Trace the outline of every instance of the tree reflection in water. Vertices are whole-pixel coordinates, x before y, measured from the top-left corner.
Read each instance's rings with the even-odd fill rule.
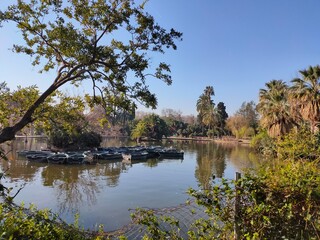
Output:
[[[11,182],[16,182],[20,180],[22,180],[25,182],[30,182],[34,181],[37,174],[38,173],[42,171],[41,167],[31,163],[25,160],[14,160],[4,161],[3,159],[1,166],[1,171],[7,171],[6,174],[11,178],[5,178],[11,180]]]
[[[112,187],[116,187],[119,183],[120,174],[124,171],[127,171],[127,168],[123,165],[121,161],[101,161],[101,163],[96,169],[96,175],[105,176],[107,181],[106,182],[107,186]]]
[[[91,206],[95,204],[97,200],[96,195],[99,191],[99,187],[97,185],[94,174],[92,174],[92,170],[94,170],[94,166],[88,169],[88,166],[76,165],[70,165],[66,166],[56,165],[52,164],[47,166],[42,172],[43,184],[45,186],[52,186],[57,193],[56,194],[60,212],[64,212],[66,211],[70,212],[74,211],[79,208],[79,206],[85,202],[87,205]]]
[[[247,145],[238,145],[234,146],[230,146],[231,152],[229,157],[230,161],[234,164],[236,168],[241,169],[253,168],[258,165],[257,164],[263,160],[261,156],[260,156],[256,153]]]
[[[197,148],[198,150],[196,160],[197,160],[197,164],[195,172],[195,176],[203,188],[207,188],[210,181],[213,175],[220,178],[223,176],[226,166],[226,162],[225,161],[227,152],[222,146],[215,144],[211,142],[202,142],[201,144],[197,144]]]
[[[145,163],[144,161],[144,166],[150,167],[151,168],[159,166],[158,165],[158,159],[154,158],[150,159],[148,159]]]
[[[1,145],[2,149],[4,150],[8,157],[8,161],[2,160],[0,167],[2,172],[6,171],[6,174],[11,177],[5,179],[9,182],[17,182],[22,180],[25,183],[34,181],[37,174],[41,172],[43,165],[27,161],[25,157],[19,157],[17,153],[17,149],[22,150],[32,146],[36,143],[38,147],[42,147],[43,139],[34,139],[30,138],[27,142],[21,139],[18,141],[12,141]]]
[[[225,177],[224,176],[227,165],[227,162],[230,162],[233,166],[233,167],[239,171],[250,168],[254,168],[260,161],[259,156],[247,145],[242,145],[231,143],[222,143],[204,142],[201,144],[197,144],[198,153],[197,156],[197,166],[195,172],[195,176],[203,188],[207,187],[212,175],[214,175],[219,178]]]

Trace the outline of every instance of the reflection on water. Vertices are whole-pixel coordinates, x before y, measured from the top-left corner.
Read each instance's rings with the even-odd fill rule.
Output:
[[[61,167],[61,165],[49,165],[44,168],[41,174],[43,186],[54,187],[56,194],[59,207],[59,212],[71,211],[71,212],[78,208],[79,203],[84,201],[88,204],[93,206],[96,201],[96,194],[99,190],[97,184],[94,180],[94,175],[89,172],[93,170],[86,167],[77,165],[75,166],[69,166]]]
[[[1,170],[3,171],[7,171],[7,176],[13,181],[17,181],[22,180],[25,182],[32,182],[39,171],[41,171],[41,166],[38,165],[38,166],[24,159],[25,160],[16,160],[2,161],[1,164]]]
[[[49,208],[60,214],[62,218],[69,222],[73,221],[73,214],[80,213],[80,223],[86,228],[92,228],[100,223],[105,225],[105,230],[115,230],[130,221],[128,208],[145,207],[163,207],[174,206],[184,202],[188,197],[184,192],[190,187],[197,188],[198,184],[203,188],[207,187],[212,176],[234,178],[234,172],[247,167],[253,167],[258,161],[257,156],[252,153],[248,147],[230,144],[216,144],[212,142],[174,141],[165,141],[161,143],[146,143],[154,145],[172,146],[185,151],[184,159],[172,159],[168,160],[152,159],[145,161],[134,161],[131,165],[125,164],[120,161],[99,161],[97,165],[59,165],[31,162],[23,158],[19,159],[16,153],[18,150],[29,149],[38,150],[46,148],[46,139],[36,138],[29,138],[27,142],[23,138],[2,146],[9,154],[9,161],[2,161],[0,166],[3,171],[9,168],[6,184],[17,189],[20,185],[25,184],[24,188],[16,198],[16,202],[34,203],[41,208]],[[126,139],[104,139],[103,146],[131,146],[136,144]]]
[[[199,144],[201,145],[198,148],[197,162],[197,166],[195,171],[195,175],[199,182],[203,188],[207,188],[209,182],[212,177],[213,174],[220,178],[222,177],[225,169],[226,165],[225,159],[229,149],[223,148],[222,146],[218,145],[213,145],[210,143]]]

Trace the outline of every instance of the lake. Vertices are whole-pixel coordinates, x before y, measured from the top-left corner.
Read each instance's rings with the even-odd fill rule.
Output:
[[[149,145],[160,145],[185,150],[184,159],[150,159],[146,161],[133,161],[131,165],[125,164],[120,161],[101,160],[95,165],[58,165],[32,162],[17,156],[16,151],[25,149],[39,150],[47,147],[46,139],[40,138],[28,138],[27,142],[23,139],[18,139],[9,145],[4,146],[9,155],[10,160],[1,162],[2,171],[9,168],[7,176],[3,181],[7,187],[13,187],[13,195],[20,187],[24,187],[15,199],[16,203],[24,202],[26,206],[33,202],[39,209],[48,208],[57,213],[65,221],[73,223],[75,214],[80,214],[79,222],[84,228],[97,229],[99,224],[103,224],[106,231],[110,231],[118,229],[130,222],[130,210],[138,207],[157,208],[163,208],[176,206],[185,202],[189,197],[185,192],[189,188],[207,187],[213,174],[217,177],[234,178],[236,172],[249,167],[253,167],[258,163],[259,159],[248,146],[233,144],[218,144],[207,141],[179,141],[165,140],[159,143],[145,143]],[[115,139],[105,138],[102,144],[103,147],[116,146],[131,146],[136,144],[126,139]]]

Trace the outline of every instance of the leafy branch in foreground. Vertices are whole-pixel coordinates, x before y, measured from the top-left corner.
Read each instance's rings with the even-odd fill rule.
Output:
[[[57,215],[52,213],[48,210],[39,210],[31,205],[27,210],[23,205],[19,206],[12,205],[11,203],[0,203],[0,233],[1,239],[74,239],[78,240],[87,239],[99,239],[98,233],[92,233],[86,232],[80,229],[74,224],[67,224],[61,221]]]
[[[179,222],[172,217],[164,216],[157,216],[153,210],[143,209],[138,208],[131,216],[134,223],[145,227],[146,229],[145,233],[142,238],[146,240],[153,239],[167,239],[180,240],[184,239],[180,235],[180,229]]]

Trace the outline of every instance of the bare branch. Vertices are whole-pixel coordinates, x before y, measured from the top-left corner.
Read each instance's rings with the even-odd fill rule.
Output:
[[[20,192],[24,187],[24,186],[20,188],[19,188],[15,195],[10,199],[13,200]]]

